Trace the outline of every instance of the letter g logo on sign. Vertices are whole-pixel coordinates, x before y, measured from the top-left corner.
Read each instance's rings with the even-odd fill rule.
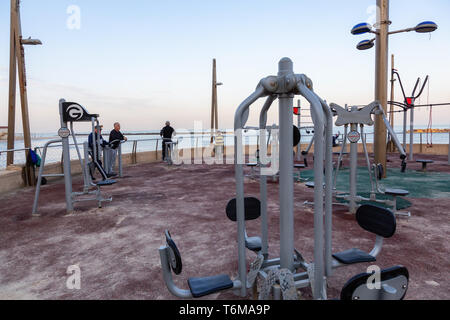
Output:
[[[76,121],[82,118],[84,112],[81,106],[75,104],[68,107],[67,112],[69,116],[72,120]]]

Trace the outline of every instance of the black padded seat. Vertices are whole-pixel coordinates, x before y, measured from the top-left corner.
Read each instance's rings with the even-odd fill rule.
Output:
[[[334,258],[340,262],[347,265],[355,264],[359,263],[374,262],[376,261],[376,258],[369,254],[359,249],[354,248],[343,252],[338,253],[333,255]]]
[[[435,162],[433,160],[429,160],[419,159],[415,161],[418,163],[424,163],[431,164]]]
[[[294,168],[299,169],[305,169],[306,167],[306,165],[304,164],[296,164],[295,163]]]
[[[191,292],[194,298],[199,298],[215,293],[225,290],[233,288],[234,285],[232,280],[226,275],[218,275],[216,276],[200,278],[192,278],[188,279],[188,284]]]
[[[258,252],[262,250],[262,241],[260,237],[249,237],[251,238],[246,238],[246,248],[254,252]]]
[[[246,165],[249,167],[256,167],[259,165],[256,163],[250,163]]]
[[[385,190],[385,194],[387,195],[398,196],[405,196],[409,195],[409,191],[401,189],[389,189],[389,188]]]
[[[104,180],[99,182],[98,181],[97,186],[101,187],[105,186],[109,186],[113,185],[117,183],[117,181],[113,180]]]
[[[422,171],[425,172],[426,172],[427,168],[427,164],[431,164],[435,162],[432,160],[423,159],[419,159],[415,161],[418,163],[421,163],[422,165]]]

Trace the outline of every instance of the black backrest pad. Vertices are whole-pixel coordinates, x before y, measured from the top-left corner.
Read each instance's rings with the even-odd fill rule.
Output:
[[[293,146],[295,147],[299,144],[301,139],[301,135],[300,131],[298,127],[294,125],[293,132]]]
[[[177,275],[181,274],[182,270],[182,261],[180,253],[176,245],[171,236],[170,232],[167,229],[165,232],[166,239],[166,243],[169,248],[170,249],[172,254],[169,257],[169,262],[173,272]]]
[[[372,205],[363,205],[358,209],[356,214],[356,218],[360,226],[365,230],[385,238],[390,238],[395,234],[396,230],[396,219],[394,214],[391,210],[384,208]]]
[[[255,220],[259,218],[261,214],[261,205],[260,200],[252,197],[248,197],[244,199],[245,213],[245,219],[246,221]],[[231,221],[236,222],[237,220],[237,209],[236,207],[237,201],[236,199],[232,199],[228,204],[226,208],[226,212],[227,216]]]
[[[378,164],[377,167],[378,175],[377,173],[377,178],[378,180],[382,180],[384,176],[384,168],[382,164]]]

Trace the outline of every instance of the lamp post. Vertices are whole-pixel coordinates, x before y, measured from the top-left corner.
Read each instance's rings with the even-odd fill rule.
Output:
[[[26,159],[28,158],[29,150],[31,147],[31,138],[27,92],[27,87],[25,63],[25,54],[24,45],[42,45],[41,41],[37,39],[23,39],[22,34],[20,12],[20,0],[11,0],[10,43],[10,56],[9,79],[8,123],[8,135],[7,148],[12,151],[15,147],[15,136],[16,100],[17,76],[18,75],[20,93],[22,121],[24,136],[24,144],[26,151]],[[35,181],[34,173],[29,166],[26,166],[26,184],[33,186]],[[14,152],[7,153],[7,166],[14,164]]]
[[[214,137],[217,132],[219,126],[218,119],[218,100],[217,95],[218,97],[217,90],[218,86],[222,86],[223,84],[224,83],[217,82],[217,74],[216,59],[213,59],[213,70],[212,91],[212,98],[211,119],[211,144],[214,140]]]
[[[358,43],[357,50],[368,50],[376,45],[375,80],[375,99],[380,102],[385,112],[387,112],[388,61],[389,35],[414,31],[418,33],[427,33],[435,31],[438,27],[436,23],[429,21],[422,22],[415,27],[393,31],[389,31],[389,26],[392,22],[389,19],[389,0],[377,0],[377,7],[379,11],[377,23],[373,26],[368,23],[361,23],[353,27],[351,31],[352,35],[358,35],[368,33],[372,33],[376,35],[372,40],[364,40]],[[375,163],[381,163],[386,169],[386,147],[387,143],[386,138],[387,133],[385,125],[381,115],[377,115],[375,121],[374,143]]]

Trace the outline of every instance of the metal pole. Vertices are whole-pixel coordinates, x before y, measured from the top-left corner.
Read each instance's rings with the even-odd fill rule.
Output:
[[[40,194],[40,190],[42,183],[42,177],[44,173],[44,168],[47,154],[48,146],[47,144],[47,149],[45,146],[44,148],[41,161],[41,165],[39,171],[38,179],[36,187],[34,203],[33,204],[32,215],[35,216],[37,215],[37,211],[39,198]]]
[[[409,156],[409,160],[412,161],[414,160],[414,106],[411,107],[410,116],[410,143]]]
[[[423,135],[424,134],[420,133],[420,153],[423,153]]]
[[[119,177],[122,178],[123,176],[123,171],[122,154],[122,143],[119,144],[118,153],[118,159],[119,173]]]
[[[407,137],[407,110],[409,109],[405,109],[404,111],[403,124],[403,147],[406,151],[407,143],[406,144]]]
[[[343,152],[346,153],[348,152],[347,145],[348,128],[348,125],[345,125],[344,132],[344,143]],[[349,108],[348,105],[346,103],[345,108],[348,112]]]
[[[379,12],[379,19],[377,27],[376,46],[376,70],[375,72],[376,76],[375,83],[375,100],[378,100],[381,104],[383,109],[387,114],[387,93],[388,71],[388,47],[389,43],[388,39],[389,25],[390,24],[389,17],[389,0],[377,0],[377,5]],[[375,159],[376,163],[381,163],[385,169],[386,167],[387,160],[386,157],[386,128],[383,120],[379,114],[375,118],[375,124],[374,147]]]
[[[22,41],[21,21],[20,14],[20,1],[17,1],[15,17],[16,18],[15,25],[16,23],[15,38],[16,43],[15,45],[19,80],[20,96],[21,102],[22,124],[24,137],[24,145],[27,150],[25,153],[27,159],[31,148],[31,135],[29,113],[28,105],[27,88],[26,76],[25,61],[25,56],[24,47]],[[30,186],[35,185],[35,177],[34,172],[31,167],[27,165],[26,170],[27,179]]]
[[[356,202],[355,200],[357,196],[357,173],[358,143],[351,142],[350,147],[350,196],[349,207],[352,214],[356,213]],[[351,131],[358,131],[358,127],[357,124],[351,124]],[[352,107],[352,112],[357,111],[357,107]]]
[[[311,109],[314,126],[314,138],[315,142],[314,163],[314,181],[315,185],[314,192],[314,277],[315,281],[313,289],[314,298],[318,300],[327,298],[324,285],[324,213],[324,177],[323,173],[324,169],[324,156],[323,152],[324,148],[324,130],[325,122],[323,110],[317,97],[308,90],[305,86],[299,85],[298,87],[300,94],[306,98],[311,105]]]
[[[243,115],[248,109],[251,104],[264,95],[264,90],[262,87],[258,87],[256,91],[243,102],[241,104],[235,114],[234,127],[235,131],[234,136],[234,152],[235,168],[236,190],[237,227],[238,247],[238,270],[239,280],[241,283],[240,296],[245,297],[247,293],[246,289],[247,277],[246,252],[245,239],[245,221],[244,188],[244,175],[242,153],[242,143]]]
[[[10,47],[10,55],[9,78],[9,92],[8,115],[8,124],[7,147],[8,150],[13,150],[15,147],[15,127],[16,85],[16,72],[17,68],[16,47],[15,37],[16,27],[15,28],[16,23],[17,1],[15,0],[11,0],[11,4]],[[14,152],[8,152],[7,155],[7,166],[14,164]]]
[[[267,260],[269,256],[268,249],[269,248],[268,241],[268,227],[267,204],[267,176],[261,173],[260,178],[260,187],[261,209],[261,235],[262,245],[261,254],[265,257],[263,258]],[[264,140],[261,138],[266,138],[267,126],[267,114],[272,104],[275,100],[277,96],[271,95],[266,101],[262,109],[260,116],[260,133],[261,137],[260,142],[260,152],[258,161],[262,171],[262,167],[268,164],[267,145],[265,139]]]
[[[393,102],[395,99],[395,76],[394,72],[395,68],[395,63],[394,56],[392,53],[391,60],[391,97],[390,101]],[[393,129],[394,127],[394,105],[395,104],[391,103],[390,108],[390,124]],[[392,137],[390,137],[389,142],[389,146],[388,150],[391,152],[395,152],[394,145],[392,139]]]
[[[333,116],[330,108],[327,103],[317,96],[317,98],[322,104],[324,114],[326,117],[325,144],[325,218],[324,227],[325,255],[325,275],[328,277],[332,276],[332,230],[333,198]]]
[[[211,144],[214,140],[214,137],[215,133],[218,128],[218,121],[217,94],[217,82],[216,63],[216,59],[213,59],[213,70],[212,91],[212,98],[211,119]]]
[[[448,151],[448,165],[450,165],[450,132],[449,134],[449,143],[448,148],[449,146]]]
[[[84,141],[83,146],[84,158],[83,163],[84,169],[83,171],[85,175],[85,181],[84,179],[85,184],[84,189],[85,187],[84,192],[89,192],[89,189],[92,183],[93,182],[89,172],[89,143]]]
[[[293,153],[292,149],[293,143],[293,94],[282,94],[279,98],[279,106],[280,144],[279,148],[280,170],[279,195],[280,203],[280,265],[282,269],[286,269],[294,271],[294,232],[293,201],[294,182],[293,179]],[[279,64],[279,71],[278,75],[281,76],[293,73],[293,62],[289,59],[283,58]]]
[[[299,98],[298,103],[298,107],[297,124],[299,131],[301,127],[301,101]],[[297,161],[301,161],[301,130],[300,132],[300,141],[297,147],[297,156],[296,154]]]
[[[67,138],[62,138],[63,154],[63,167],[65,186],[65,191],[66,203],[67,213],[73,212],[72,191],[72,182],[71,169],[70,152],[69,137],[65,137]],[[59,103],[61,127],[67,129],[67,123],[63,119],[63,103],[66,101],[62,98]]]

